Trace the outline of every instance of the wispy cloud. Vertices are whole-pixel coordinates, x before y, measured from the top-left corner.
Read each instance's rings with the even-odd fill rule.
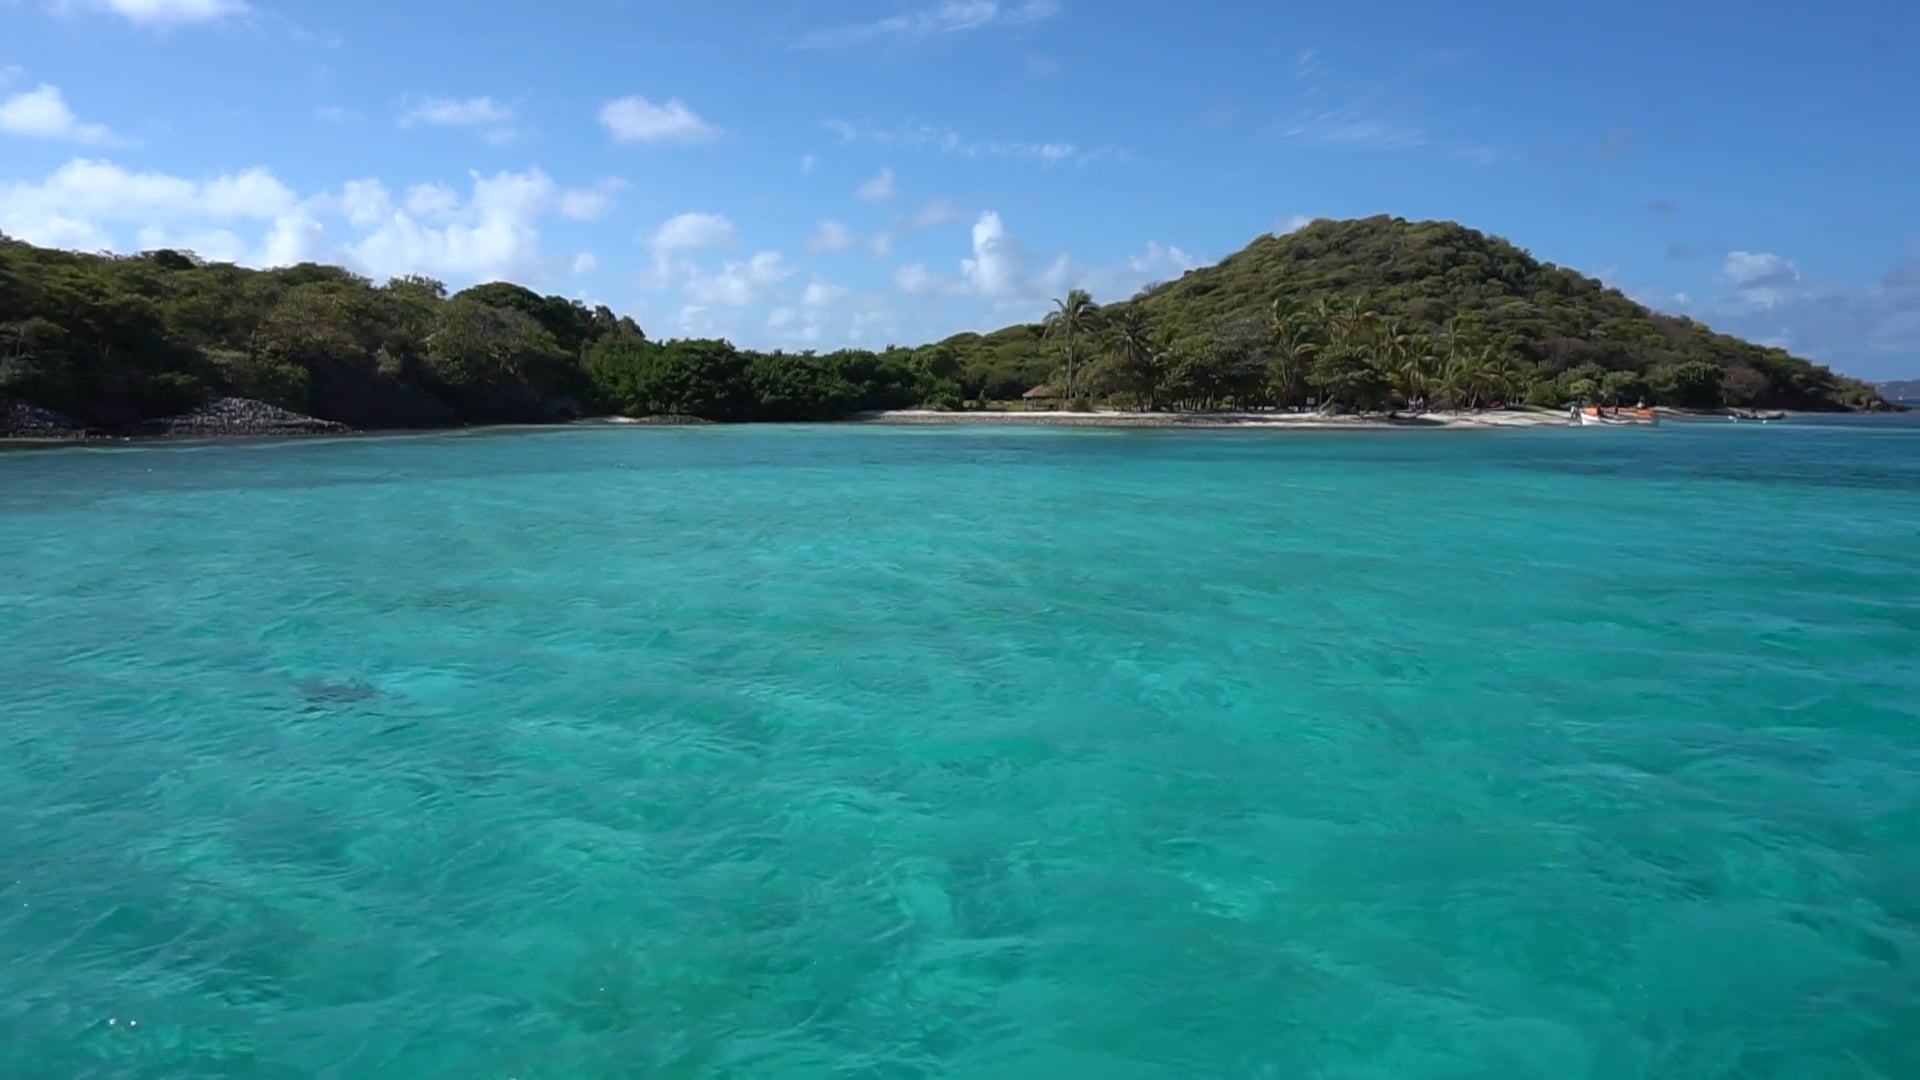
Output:
[[[1454,151],[1454,156],[1459,159],[1477,165],[1488,166],[1510,162],[1518,159],[1518,155],[1499,147],[1487,145],[1475,145],[1460,148]]]
[[[1101,160],[1127,160],[1131,157],[1123,149],[1107,146],[1089,149],[1067,141],[1036,142],[970,139],[953,130],[920,125],[885,128],[830,118],[822,124],[843,144],[862,143],[925,150],[961,157],[1034,160],[1048,166],[1059,164],[1087,164]]]
[[[69,0],[61,6],[90,8],[110,12],[142,26],[167,27],[213,21],[249,13],[251,9],[243,0]]]
[[[825,28],[805,34],[792,45],[798,49],[829,49],[850,47],[873,43],[913,44],[935,37],[998,28],[1013,28],[1041,22],[1060,14],[1059,0],[945,0],[939,4],[872,21]]]
[[[400,127],[426,126],[479,129],[490,144],[503,145],[516,139],[519,134],[512,125],[515,113],[512,107],[483,96],[465,99],[426,98],[413,100],[404,107],[399,118]]]
[[[1280,134],[1285,138],[1312,143],[1370,149],[1390,149],[1422,146],[1430,142],[1427,135],[1421,128],[1402,125],[1371,111],[1365,103],[1357,103],[1306,112],[1281,127]]]
[[[892,198],[896,191],[896,174],[891,167],[883,167],[878,174],[861,184],[856,192],[856,197],[864,201],[882,201]]]
[[[1294,80],[1301,85],[1297,113],[1277,126],[1279,137],[1304,143],[1367,149],[1390,149],[1422,146],[1430,142],[1427,133],[1418,126],[1398,120],[1380,107],[1380,90],[1338,85],[1330,76],[1329,66],[1316,48],[1308,48],[1297,56],[1293,70]]]

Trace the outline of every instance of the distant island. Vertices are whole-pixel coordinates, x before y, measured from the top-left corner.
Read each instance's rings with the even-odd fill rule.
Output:
[[[837,420],[885,410],[1124,409],[1139,413],[1301,411],[1364,413],[1409,407],[1472,410],[1497,402],[1563,409],[1571,402],[1653,404],[1690,409],[1876,410],[1892,407],[1879,390],[1784,352],[1714,332],[1694,321],[1655,313],[1593,279],[1537,260],[1512,244],[1461,225],[1383,217],[1313,223],[1286,236],[1263,236],[1224,261],[1103,307],[1079,289],[1056,300],[1046,320],[914,347],[793,353],[744,350],[722,340],[652,340],[629,316],[500,282],[452,293],[433,279],[407,275],[379,284],[338,267],[310,264],[255,271],[168,249],[121,257],[50,250],[0,236],[0,436],[263,434],[556,422],[596,416],[669,417],[720,422]]]
[[[1876,391],[1890,401],[1913,404],[1920,403],[1920,379],[1881,382],[1874,384]]]

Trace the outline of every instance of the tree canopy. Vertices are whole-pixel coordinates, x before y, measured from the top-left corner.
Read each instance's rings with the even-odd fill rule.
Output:
[[[1170,378],[1184,370],[1184,382],[1133,395],[1139,402],[1256,404],[1332,398],[1381,403],[1410,395],[1463,401],[1499,396],[1558,406],[1574,400],[1644,399],[1679,407],[1763,407],[1826,410],[1877,408],[1886,404],[1874,388],[1788,353],[1715,332],[1691,319],[1656,313],[1597,280],[1536,259],[1515,245],[1458,224],[1378,216],[1358,220],[1317,221],[1285,236],[1264,236],[1220,262],[1100,309],[1107,341],[1096,349],[1081,345],[1081,362],[1107,368],[1105,386],[1114,387],[1112,364],[1143,371],[1138,332],[1151,325],[1159,341],[1157,366]],[[1057,301],[1048,324],[1014,326],[989,334],[962,334],[941,342],[957,372],[960,397],[1007,398],[1011,383],[1044,381],[1065,369],[1065,333],[1059,333],[1062,307],[1075,308],[1074,328],[1083,344],[1094,334],[1091,322],[1072,297]],[[1442,393],[1447,370],[1454,371],[1454,393]],[[1465,390],[1460,380],[1482,384],[1478,393]]]
[[[630,317],[504,282],[453,292],[433,279],[405,275],[380,284],[340,268],[313,264],[254,271],[167,249],[120,257],[45,249],[0,237],[0,404],[25,403],[60,411],[91,427],[125,428],[230,394],[366,429],[542,421],[601,411],[686,415],[722,421],[832,419],[871,409],[1012,401],[1043,382],[1064,388],[1066,397],[1149,408],[1247,408],[1321,403],[1373,408],[1428,401],[1470,407],[1501,399],[1557,406],[1572,400],[1646,400],[1668,405],[1846,409],[1884,406],[1873,388],[1786,353],[1714,332],[1694,321],[1655,313],[1593,279],[1536,260],[1514,245],[1453,223],[1380,218],[1316,222],[1287,236],[1264,236],[1227,260],[1103,307],[1079,289],[1054,302],[1047,320],[915,347],[798,353],[745,351],[725,341],[652,341]]]

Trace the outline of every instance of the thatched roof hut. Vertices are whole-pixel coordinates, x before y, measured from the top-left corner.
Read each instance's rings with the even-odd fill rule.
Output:
[[[1049,401],[1055,399],[1056,395],[1052,387],[1043,383],[1032,388],[1022,394],[1023,399],[1029,401]]]

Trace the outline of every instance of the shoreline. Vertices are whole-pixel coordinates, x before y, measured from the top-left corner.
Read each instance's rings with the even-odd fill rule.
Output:
[[[1118,411],[948,412],[929,410],[895,410],[859,414],[849,423],[902,426],[949,426],[953,425],[1242,430],[1421,430],[1571,427],[1566,413],[1544,410],[1512,409],[1480,412],[1438,412],[1415,415],[1287,413],[1271,412],[1132,412]]]
[[[945,411],[913,409],[860,413],[843,420],[803,422],[825,425],[914,427],[997,426],[1268,431],[1416,431],[1560,428],[1573,426],[1562,411],[1531,408],[1475,412],[1436,412],[1414,415],[1251,412],[1009,411]],[[203,430],[145,434],[80,433],[37,435],[0,435],[0,452],[76,448],[97,448],[230,443],[300,442],[312,440],[426,436],[503,431],[552,431],[607,427],[641,429],[761,426],[753,423],[725,424],[684,416],[600,416],[548,423],[495,424],[419,429],[259,430],[222,433]],[[1722,412],[1693,412],[1662,407],[1656,410],[1663,421],[1691,424],[1726,419]],[[1788,411],[1788,419],[1816,414]]]

